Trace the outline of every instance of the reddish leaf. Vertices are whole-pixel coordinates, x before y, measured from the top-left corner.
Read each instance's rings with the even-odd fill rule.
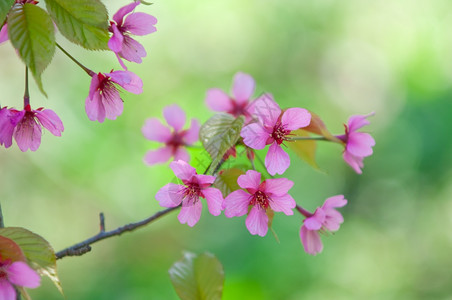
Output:
[[[20,247],[14,241],[10,239],[0,235],[0,255],[2,259],[3,260],[8,259],[14,262],[15,261],[26,261],[25,255],[24,254]]]
[[[318,115],[310,111],[311,115],[311,122],[309,126],[303,128],[303,130],[317,134],[323,136],[329,140],[335,142],[342,143],[342,141],[337,138],[329,132],[324,123]]]

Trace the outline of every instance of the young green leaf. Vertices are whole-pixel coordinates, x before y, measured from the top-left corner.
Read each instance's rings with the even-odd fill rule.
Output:
[[[245,174],[245,172],[237,168],[230,168],[232,169],[228,169],[220,171],[213,184],[213,185],[221,191],[224,197],[225,197],[234,191],[240,189],[240,187],[237,183],[237,180],[239,176]]]
[[[45,239],[38,235],[26,229],[18,227],[7,227],[5,228],[0,228],[0,235],[13,240],[22,250],[30,266],[34,269],[41,275],[46,275],[53,281],[61,293],[63,293],[56,269],[56,257],[53,249]]]
[[[0,2],[0,29],[2,28],[6,19],[8,13],[13,5],[15,1],[16,0],[3,0],[1,1]]]
[[[109,39],[108,26],[108,14],[106,8],[101,1],[97,0],[46,0],[46,7],[61,33],[70,41],[87,49],[94,50],[100,50],[109,49],[107,44]]]
[[[15,4],[8,15],[8,33],[10,41],[18,51],[21,58],[28,67],[33,75],[42,93],[45,94],[42,86],[41,75],[52,59],[55,51],[55,46],[54,27],[50,16],[42,9],[36,5],[28,4]]]
[[[240,133],[244,123],[244,117],[242,116],[235,118],[228,114],[224,114],[220,113],[215,115],[202,125],[199,133],[201,141],[204,147],[210,155],[213,161],[210,170],[215,170],[226,152],[233,146],[234,146],[240,137]]]
[[[294,141],[289,141],[285,144],[293,151],[302,159],[304,160],[315,169],[320,170],[315,160],[315,154],[317,145],[317,141],[313,140],[296,140]],[[291,132],[295,135],[293,136],[306,137],[310,136],[308,132],[304,130],[300,129]]]
[[[177,262],[170,268],[169,272],[172,283],[180,299],[185,300],[212,300],[221,299],[224,282],[224,271],[221,262],[213,255],[209,253],[198,255],[188,252],[186,252],[181,260]]]

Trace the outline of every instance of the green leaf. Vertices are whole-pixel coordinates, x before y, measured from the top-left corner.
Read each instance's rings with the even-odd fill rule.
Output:
[[[29,4],[20,5],[16,4],[11,10],[8,16],[8,32],[10,41],[18,51],[21,58],[28,67],[33,75],[42,93],[45,95],[42,85],[41,78],[42,73],[51,61],[55,50],[54,26],[50,17],[44,10],[35,5]]]
[[[50,244],[42,237],[26,229],[18,227],[7,227],[5,228],[0,228],[0,235],[13,240],[22,250],[30,266],[34,269],[41,275],[46,275],[53,281],[61,293],[63,293],[56,269],[56,259],[54,251]]]
[[[285,143],[285,144],[301,158],[314,168],[320,170],[315,160],[315,155],[317,144],[316,140],[296,140],[294,141],[289,141]],[[309,133],[304,130],[301,129],[290,132],[295,136],[302,137],[308,137]]]
[[[210,170],[214,172],[224,155],[230,148],[236,144],[240,137],[240,133],[244,123],[244,117],[242,116],[235,118],[228,114],[216,114],[205,123],[201,127],[199,135],[200,135],[200,139],[204,147],[210,155],[213,161]]]
[[[179,297],[183,300],[212,300],[221,299],[223,290],[224,280],[224,271],[221,263],[213,254],[207,253],[199,255],[193,254],[195,253],[186,252],[181,260],[177,262],[170,268],[169,272],[172,283]]]
[[[108,49],[108,42],[109,38],[108,27],[108,13],[106,8],[100,0],[45,0],[47,9],[63,35],[72,42],[90,50],[101,50]]]
[[[147,5],[151,5],[154,3],[143,1],[145,0],[138,0],[142,3],[141,4]]]
[[[0,3],[0,30],[3,26],[3,25],[8,13],[13,5],[15,1],[16,0],[1,0]]]
[[[240,175],[245,174],[245,172],[237,168],[230,168],[232,169],[228,169],[220,171],[213,184],[213,185],[221,191],[224,197],[225,197],[234,191],[240,189],[240,186],[238,185],[237,180]]]

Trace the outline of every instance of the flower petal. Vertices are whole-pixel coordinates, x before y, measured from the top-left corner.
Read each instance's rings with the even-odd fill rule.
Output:
[[[246,219],[246,226],[250,233],[254,235],[265,236],[268,230],[268,217],[264,209],[260,208],[260,206],[256,205],[251,210],[249,214]]]
[[[178,185],[173,183],[169,183],[161,188],[157,193],[155,196],[156,199],[162,207],[175,207],[182,203],[183,197],[183,191],[185,187],[181,185]]]
[[[363,167],[363,157],[357,157],[353,155],[347,151],[344,151],[343,156],[344,161],[348,164],[354,169],[356,173],[361,174],[362,174],[362,172],[361,168]]]
[[[290,165],[290,158],[288,154],[281,148],[282,147],[275,142],[269,147],[265,160],[265,165],[269,174],[273,176],[277,173],[282,175],[287,169]]]
[[[145,49],[142,44],[141,44],[137,41],[129,36],[124,36],[124,39],[122,44],[122,48],[120,52],[120,56],[129,61],[137,63],[142,63],[142,58],[147,56],[147,53]]]
[[[29,288],[37,288],[40,284],[40,276],[30,267],[25,263],[20,261],[16,261],[9,266],[7,270],[8,276],[9,281],[13,284]]]
[[[110,38],[108,42],[108,46],[110,50],[116,53],[118,53],[122,50],[124,38],[123,34],[119,31],[116,25],[116,24],[113,23],[110,28],[112,30],[113,34]]]
[[[192,202],[188,203],[184,202],[182,206],[181,210],[178,216],[178,219],[182,225],[186,223],[191,227],[193,227],[199,220],[201,215],[202,209],[202,204],[200,200],[194,202],[194,205]]]
[[[0,33],[0,44],[8,40],[9,39],[8,35],[8,31],[7,24],[3,24],[5,25],[1,28]]]
[[[334,209],[328,209],[330,210],[325,210],[326,216],[323,225],[326,229],[332,232],[336,231],[340,228],[340,224],[344,223],[344,219],[340,212]]]
[[[25,114],[25,111],[14,111],[3,107],[0,111],[0,145],[4,144],[5,148],[9,148],[12,144],[12,139],[14,132],[14,130],[17,125],[23,118]]]
[[[347,151],[356,156],[367,157],[365,156],[370,156],[373,152],[372,148],[375,144],[375,141],[371,135],[367,133],[359,132],[353,132],[349,134],[349,135],[346,146],[346,151]]]
[[[286,195],[276,196],[277,195],[272,196],[269,202],[271,209],[277,212],[282,212],[287,215],[293,215],[293,213],[292,209],[295,208],[296,204],[295,200],[288,194],[284,194]]]
[[[42,136],[41,125],[37,124],[33,116],[31,116],[26,113],[22,121],[18,123],[15,129],[14,137],[18,146],[23,153],[28,150],[35,151],[39,148],[41,141],[41,134]]]
[[[173,171],[176,177],[180,179],[185,182],[185,181],[189,181],[193,176],[197,174],[195,168],[191,166],[186,162],[181,160],[177,160],[179,161],[174,161],[170,163],[170,167]]]
[[[106,119],[114,120],[122,114],[124,105],[122,100],[116,87],[111,84],[110,86],[105,86],[101,94],[99,94],[99,98],[104,110]]]
[[[198,120],[194,119],[192,119],[190,128],[187,130],[183,138],[184,138],[184,142],[188,145],[190,145],[198,141],[199,139],[199,135],[200,125]]]
[[[302,226],[300,231],[300,235],[301,241],[304,247],[305,252],[309,253],[307,254],[315,255],[323,250],[323,245],[317,230],[309,230],[304,226]]]
[[[268,179],[264,181],[266,182],[265,189],[265,193],[280,196],[286,195],[291,188],[293,187],[294,183],[294,182],[285,178],[274,178],[272,179]]]
[[[306,109],[300,108],[288,108],[283,114],[281,118],[281,122],[287,130],[297,130],[297,129],[305,127],[309,125],[311,121],[311,115]]]
[[[354,132],[362,127],[371,124],[369,123],[371,122],[366,119],[367,118],[374,115],[375,114],[373,111],[372,113],[365,115],[354,115],[349,118],[348,123],[349,132]]]
[[[126,17],[122,27],[124,31],[127,31],[134,35],[140,36],[145,35],[152,33],[156,31],[156,27],[154,26],[157,22],[157,19],[153,16],[145,13],[139,12],[135,12]]]
[[[242,190],[236,190],[228,195],[224,200],[223,205],[225,212],[225,216],[229,218],[234,217],[245,215],[248,211],[248,207],[251,199],[251,195]]]
[[[55,136],[61,136],[61,132],[65,131],[64,130],[64,127],[62,122],[55,112],[49,109],[45,109],[41,111],[34,111],[36,114],[36,116],[40,122],[42,126],[48,130]]]
[[[304,225],[307,229],[312,230],[320,230],[324,221],[326,217],[326,215],[323,209],[322,208],[318,208],[312,216],[305,219],[304,221]]]
[[[123,20],[124,16],[133,11],[137,5],[138,6],[140,3],[140,1],[136,1],[122,7],[114,14],[113,19],[118,25],[122,25]]]
[[[248,74],[242,73],[241,71],[234,75],[232,92],[234,96],[237,103],[241,104],[248,101],[250,99],[254,92],[255,86],[255,82],[253,78]]]
[[[248,110],[256,117],[263,127],[273,128],[277,121],[281,113],[281,110],[279,106],[273,99],[272,95],[268,94],[264,94],[250,104]]]
[[[237,180],[238,185],[242,188],[257,191],[261,182],[261,173],[258,172],[253,170],[249,170],[244,174],[239,176]]]
[[[206,96],[206,104],[211,110],[219,112],[226,112],[232,110],[233,106],[230,99],[228,95],[218,88],[208,89]]]
[[[9,281],[2,279],[4,280],[0,280],[0,299],[5,300],[16,300],[16,293],[13,287]]]
[[[217,216],[221,214],[222,207],[224,199],[220,190],[216,188],[203,188],[202,192],[207,202],[208,207],[209,211],[212,215]]]
[[[146,154],[144,158],[144,162],[149,165],[153,165],[159,163],[164,163],[168,161],[171,157],[172,155],[172,151],[171,147],[164,147],[154,150],[149,150]]]
[[[88,117],[91,121],[99,121],[100,123],[104,122],[105,118],[106,115],[104,106],[101,100],[101,97],[99,93],[95,93],[91,99],[89,95],[85,101],[85,110]]]
[[[129,71],[113,71],[113,72],[105,74],[106,75],[110,77],[112,81],[118,84],[126,90],[130,92],[135,94],[139,94],[142,93],[142,89],[143,85],[141,78],[135,74]]]
[[[173,127],[176,131],[180,131],[183,127],[186,121],[186,117],[185,113],[177,104],[173,104],[173,105],[166,106],[163,111],[163,114],[165,119],[169,125]]]
[[[156,118],[150,118],[145,121],[144,127],[143,125],[142,130],[142,132],[145,138],[149,140],[164,143],[168,142],[171,138],[172,136],[170,128],[169,128],[165,126]]]
[[[174,159],[175,161],[180,160],[184,161],[188,163],[190,159],[190,157],[186,149],[182,147],[178,147],[175,153],[174,154]]]
[[[270,136],[270,134],[261,124],[257,123],[252,123],[242,128],[241,132],[240,134],[243,139],[243,141],[248,147],[259,150],[264,148],[268,139]]]
[[[213,184],[213,183],[215,180],[215,176],[210,175],[198,174],[200,175],[195,175],[197,183],[203,188],[208,187]]]
[[[342,207],[346,205],[347,204],[347,200],[344,197],[344,195],[337,195],[335,196],[334,196],[327,198],[322,206],[323,209],[325,210],[338,207]]]

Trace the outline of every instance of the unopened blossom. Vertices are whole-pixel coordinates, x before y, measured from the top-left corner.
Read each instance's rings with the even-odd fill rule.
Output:
[[[140,3],[140,1],[135,1],[121,8],[114,14],[113,19],[110,23],[109,31],[113,33],[108,43],[109,48],[115,53],[124,69],[127,69],[120,58],[122,58],[132,62],[141,63],[143,56],[144,58],[147,54],[143,46],[137,41],[130,37],[130,35],[136,35],[141,36],[156,32],[156,27],[154,26],[157,22],[156,18],[148,14],[140,12],[135,12],[131,13]]]
[[[18,261],[13,262],[7,259],[3,259],[0,254],[0,299],[5,300],[16,300],[16,292],[13,285],[23,287],[32,288],[37,288],[40,284],[40,276],[31,268],[24,262]]]
[[[103,73],[93,74],[90,86],[89,94],[85,102],[85,108],[88,118],[92,121],[104,122],[105,118],[115,120],[117,116],[121,115],[123,111],[123,102],[119,94],[118,85],[131,93],[138,94],[142,93],[142,88],[143,84],[141,79],[135,74],[129,71],[113,71],[110,73]]]
[[[257,122],[252,123],[246,126],[242,129],[241,134],[244,143],[249,147],[255,149],[263,149],[266,145],[270,145],[265,160],[265,165],[270,175],[283,174],[290,165],[290,160],[289,156],[280,145],[289,138],[292,131],[309,125],[311,120],[311,115],[306,109],[300,108],[290,108],[282,112],[278,104],[274,102],[272,96],[267,94],[254,101],[252,107],[252,113],[257,118]]]
[[[323,245],[320,238],[319,232],[324,232],[326,231],[333,232],[337,231],[344,220],[342,215],[335,208],[346,206],[347,202],[343,195],[338,195],[326,199],[322,207],[317,208],[316,211],[305,219],[300,230],[300,238],[306,252],[313,255],[320,253],[323,249]]]
[[[20,111],[13,109],[2,108],[0,111],[0,144],[5,146],[7,148],[12,145],[12,138],[13,136],[20,150],[24,152],[28,150],[35,151],[39,148],[41,142],[42,128],[43,127],[50,131],[55,136],[61,136],[61,134],[64,130],[64,127],[59,117],[50,109],[39,108],[35,110],[31,109],[30,105],[26,105],[24,110]]]
[[[149,165],[152,165],[158,163],[164,163],[174,156],[174,160],[182,160],[188,162],[190,158],[188,153],[185,147],[194,144],[198,139],[200,124],[196,119],[192,119],[191,122],[190,128],[186,129],[183,129],[186,120],[186,116],[184,112],[179,106],[174,104],[164,108],[163,113],[165,119],[169,126],[170,127],[164,125],[156,118],[150,118],[146,120],[145,124],[142,128],[143,135],[149,140],[164,143],[164,146],[155,150],[148,151],[143,160]]]
[[[250,233],[254,235],[265,236],[268,230],[268,220],[267,211],[272,210],[278,212],[283,212],[287,215],[294,215],[292,210],[296,205],[294,199],[288,193],[289,189],[293,186],[293,182],[285,178],[268,179],[261,182],[261,174],[253,170],[248,170],[245,174],[238,177],[237,183],[242,188],[231,193],[226,197],[223,204],[226,217],[236,217],[248,214],[246,221],[246,226]],[[251,205],[251,209],[248,210]]]
[[[364,126],[368,125],[371,123],[366,119],[370,116],[374,115],[373,113],[366,115],[355,115],[350,117],[347,125],[344,125],[345,129],[345,135],[336,136],[345,143],[345,148],[343,153],[343,157],[346,162],[354,169],[357,174],[362,174],[363,162],[364,157],[370,156],[373,152],[372,148],[375,144],[375,141],[371,135],[367,133],[356,131]]]
[[[182,205],[178,218],[182,224],[187,223],[191,228],[199,221],[202,210],[202,205],[201,198],[205,198],[207,203],[208,209],[212,215],[217,216],[221,214],[223,198],[221,191],[211,186],[215,180],[215,176],[205,175],[198,175],[195,169],[183,160],[170,162],[170,166],[177,178],[181,180],[183,184],[178,184],[170,183],[161,188],[157,193],[155,197],[161,206],[166,207],[174,207]]]
[[[251,120],[251,114],[248,110],[250,106],[250,101],[255,89],[255,80],[248,74],[240,72],[234,74],[232,90],[232,97],[228,96],[223,90],[216,88],[208,89],[206,97],[206,104],[211,110],[219,112],[225,112],[231,114],[236,117],[244,115],[247,121]]]

